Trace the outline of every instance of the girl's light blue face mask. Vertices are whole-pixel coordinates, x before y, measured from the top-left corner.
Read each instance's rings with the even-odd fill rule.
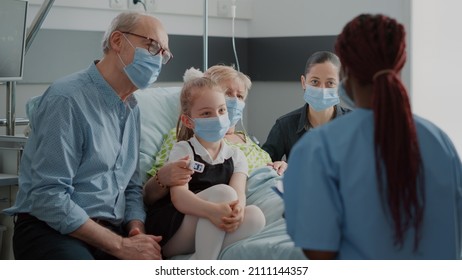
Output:
[[[208,142],[217,142],[223,138],[230,127],[230,121],[227,113],[218,117],[206,118],[195,118],[191,120],[194,122],[194,128],[193,130],[196,136]]]
[[[237,98],[226,97],[226,104],[229,118],[230,122],[230,127],[232,127],[236,125],[238,121],[242,118],[243,112],[243,110],[245,106],[245,102]]]
[[[123,62],[119,54],[119,58],[124,66],[124,71],[132,83],[139,89],[144,89],[148,87],[154,83],[157,79],[160,73],[162,65],[162,58],[159,54],[154,56],[150,54],[148,50],[141,48],[137,47],[135,48],[128,39],[124,36],[129,43],[135,50],[133,61],[128,66]]]
[[[326,88],[314,87],[310,85],[306,85],[306,87],[304,95],[304,99],[309,105],[311,107],[316,111],[321,111],[333,106],[340,102],[339,97],[337,92],[337,88]]]
[[[340,99],[348,108],[352,109],[356,108],[356,106],[354,102],[349,96],[346,91],[345,86],[344,80],[343,80],[339,83],[338,90],[338,94]]]

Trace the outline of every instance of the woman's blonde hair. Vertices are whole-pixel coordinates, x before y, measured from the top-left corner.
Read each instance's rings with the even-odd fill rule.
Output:
[[[197,90],[208,89],[214,89],[220,92],[224,93],[221,87],[213,80],[207,77],[199,77],[186,81],[183,86],[181,91],[180,98],[180,114],[178,120],[176,129],[177,133],[177,141],[185,141],[191,138],[194,134],[193,130],[187,127],[182,123],[181,118],[182,115],[191,116],[191,108],[193,104]]]
[[[220,84],[228,80],[233,79],[237,79],[241,81],[244,85],[245,89],[245,93],[247,94],[251,87],[251,81],[249,77],[241,72],[237,71],[233,67],[224,65],[216,65],[207,69],[207,70],[204,74],[205,77],[208,77],[217,83]]]

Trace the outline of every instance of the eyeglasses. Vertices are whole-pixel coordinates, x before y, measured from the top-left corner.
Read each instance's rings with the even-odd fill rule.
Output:
[[[170,51],[163,48],[161,46],[157,41],[148,37],[136,34],[131,32],[121,31],[122,33],[132,35],[141,38],[149,40],[150,42],[148,49],[147,49],[151,55],[156,56],[154,55],[160,54],[162,58],[162,62],[163,64],[167,64],[173,57],[173,55]]]

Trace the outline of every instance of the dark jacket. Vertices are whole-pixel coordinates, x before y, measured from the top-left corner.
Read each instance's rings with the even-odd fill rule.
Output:
[[[306,117],[308,106],[307,102],[304,106],[278,118],[272,128],[262,149],[268,153],[273,161],[278,161],[282,160],[285,154],[287,162],[291,150],[294,145],[312,126]],[[339,105],[335,105],[336,114],[335,118],[339,117],[351,111],[350,110]]]

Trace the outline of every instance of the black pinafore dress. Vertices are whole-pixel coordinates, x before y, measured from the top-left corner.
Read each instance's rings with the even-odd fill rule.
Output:
[[[166,244],[176,232],[180,226],[184,218],[184,214],[180,212],[176,209],[171,201],[170,192],[167,195],[147,208],[147,214],[145,224],[146,233],[163,237],[160,243],[161,247]],[[217,184],[228,184],[234,171],[234,165],[232,157],[225,159],[223,163],[214,165],[206,163],[200,156],[196,154],[195,150],[191,143],[187,141],[193,152],[195,161],[203,163],[205,167],[203,173],[194,173],[190,182],[189,183],[189,190],[195,193],[197,193]]]

